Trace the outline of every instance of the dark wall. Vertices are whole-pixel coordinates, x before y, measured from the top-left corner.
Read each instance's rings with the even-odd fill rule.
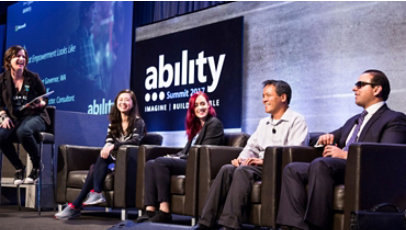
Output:
[[[18,1],[4,1],[0,2],[0,24],[6,24],[7,20],[7,8],[8,6],[13,4],[17,2]]]

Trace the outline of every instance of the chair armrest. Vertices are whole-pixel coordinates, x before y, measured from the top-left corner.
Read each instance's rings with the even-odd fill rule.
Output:
[[[66,203],[66,192],[68,175],[70,171],[83,170],[89,170],[91,164],[95,163],[98,156],[99,156],[101,148],[99,147],[76,146],[74,145],[59,145],[58,157],[57,176],[56,199],[57,203]]]
[[[182,150],[182,148],[176,147],[168,147],[153,145],[140,145],[138,152],[137,160],[136,181],[136,208],[140,209],[144,209],[144,205],[145,183],[145,163],[149,160],[154,159],[161,156],[165,156],[167,154],[173,154],[178,152]]]
[[[351,212],[359,210],[368,209],[380,203],[387,202],[394,204],[404,209],[406,205],[405,201],[406,189],[406,145],[394,144],[364,143],[350,145],[346,166],[345,179],[344,223],[345,229],[349,229],[350,217]]]
[[[45,144],[54,144],[54,138],[55,140],[54,134],[46,132],[40,132],[36,135],[38,135],[38,140],[39,142],[43,142]]]
[[[261,189],[261,224],[265,226],[272,227],[276,227],[276,219],[279,201],[283,168],[289,163],[296,161],[309,162],[318,157],[321,156],[321,149],[319,151],[312,147],[304,146],[273,146],[266,148],[264,156],[264,162],[262,174]]]
[[[185,182],[185,202],[184,213],[181,215],[196,216],[198,215],[196,213],[197,209],[198,184],[199,161],[200,151],[201,146],[194,146],[190,148],[188,157],[186,165]]]
[[[217,146],[202,146],[200,149],[200,157],[198,179],[198,205],[197,207],[198,211],[198,215],[200,215],[206,199],[206,197],[211,185],[211,181],[214,179],[221,167],[225,164],[231,163],[231,160],[237,158],[239,154],[243,148],[239,147]]]
[[[266,226],[275,226],[275,222],[279,203],[279,199],[281,187],[282,167],[282,156],[284,147],[274,146],[276,147],[267,147],[265,151],[262,175],[261,188],[261,223]]]
[[[288,164],[292,162],[310,162],[316,158],[322,156],[322,148],[317,148],[306,146],[287,146],[283,148],[282,165],[282,169]]]
[[[139,146],[127,145],[122,145],[118,150],[116,161],[115,171],[114,178],[114,201],[113,208],[130,208],[135,206],[136,186],[136,180],[133,179],[136,178],[137,166],[137,157]]]

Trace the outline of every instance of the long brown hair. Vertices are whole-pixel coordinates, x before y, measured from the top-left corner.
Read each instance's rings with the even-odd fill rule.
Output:
[[[127,89],[119,92],[116,97],[114,101],[114,104],[111,109],[109,117],[111,127],[110,127],[112,135],[115,137],[119,137],[121,133],[127,133],[125,134],[131,133],[134,128],[135,122],[136,120],[141,118],[139,114],[138,105],[136,97],[133,91]],[[133,104],[133,108],[129,111],[128,115],[129,117],[127,130],[122,130],[122,124],[121,126],[122,121],[121,114],[117,107],[117,103],[119,96],[124,93],[126,93],[130,94]]]

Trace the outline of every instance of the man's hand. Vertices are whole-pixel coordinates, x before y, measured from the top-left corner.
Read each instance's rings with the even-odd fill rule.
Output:
[[[318,140],[317,145],[322,145],[326,146],[329,145],[333,145],[334,143],[334,135],[332,134],[323,134],[325,135],[321,135]]]
[[[348,152],[341,149],[334,145],[326,145],[323,152],[323,157],[331,157],[336,158],[347,159],[348,153]]]
[[[246,159],[236,158],[238,159],[233,159],[231,162],[232,165],[236,167],[242,166],[253,165],[263,165],[263,160],[258,158],[250,158]]]
[[[115,149],[114,148],[114,145],[111,145],[103,147],[102,151],[101,149],[100,157],[104,159],[107,159],[110,154],[111,150]]]
[[[248,158],[244,163],[243,165],[253,165],[258,166],[263,165],[263,159],[255,158]]]
[[[14,125],[12,121],[9,117],[6,117],[1,124],[0,127],[5,129],[9,129],[14,128]]]
[[[241,160],[242,159],[239,158],[231,160],[231,164],[236,167],[239,167],[241,162]]]

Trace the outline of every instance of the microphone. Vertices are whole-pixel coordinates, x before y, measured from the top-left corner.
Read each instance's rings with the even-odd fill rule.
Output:
[[[276,133],[276,129],[274,128],[272,128],[272,133],[275,134]],[[266,125],[269,125],[271,123],[268,121],[267,120]]]

